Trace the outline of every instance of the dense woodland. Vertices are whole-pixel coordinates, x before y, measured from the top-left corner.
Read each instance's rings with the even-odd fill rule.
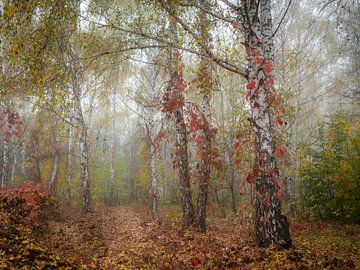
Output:
[[[0,0],[0,159],[1,172],[0,207],[0,269],[354,269],[360,266],[360,4],[357,0],[58,0]]]

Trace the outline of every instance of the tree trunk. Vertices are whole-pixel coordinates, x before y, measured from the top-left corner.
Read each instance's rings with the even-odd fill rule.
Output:
[[[229,169],[228,170],[230,181],[230,186],[229,186],[231,194],[231,207],[234,214],[238,213],[237,212],[236,204],[235,191],[235,186],[234,188],[235,180],[235,174],[233,164],[233,162],[230,149],[229,148],[227,152],[228,156],[229,163],[228,165]]]
[[[14,185],[14,182],[16,174],[17,158],[17,150],[16,152],[14,148],[13,150],[13,161],[11,173],[10,182],[11,185]]]
[[[25,183],[26,179],[25,180],[26,174],[26,147],[27,146],[23,145],[21,147],[21,177],[20,181],[22,186]]]
[[[157,213],[157,200],[158,202],[157,193],[157,184],[156,165],[156,148],[154,143],[153,140],[151,140],[150,145],[150,167],[151,187],[151,209],[153,217],[155,217]]]
[[[38,131],[36,130],[32,130],[30,137],[31,137],[32,149],[32,155],[34,163],[34,168],[35,176],[33,180],[37,183],[41,183],[42,182],[41,177],[41,162],[40,143],[38,133]]]
[[[192,225],[194,221],[194,210],[192,200],[191,190],[190,185],[190,178],[188,160],[188,151],[187,147],[188,141],[187,137],[187,133],[182,107],[175,112],[176,130],[176,155],[178,167],[178,172],[180,188],[180,192],[183,214],[183,226],[188,227]]]
[[[9,148],[10,138],[4,134],[3,135],[3,158],[2,171],[1,188],[7,188],[9,185]],[[8,122],[8,114],[6,113],[5,115],[4,124],[6,127],[7,129],[9,125]]]
[[[277,244],[282,247],[287,248],[291,246],[291,241],[289,231],[289,225],[286,218],[281,212],[281,203],[278,194],[278,188],[275,184],[279,177],[275,154],[276,144],[272,119],[272,105],[270,98],[275,96],[273,85],[272,63],[273,59],[272,22],[270,8],[270,0],[259,0],[260,10],[257,4],[258,1],[248,0],[242,5],[242,13],[247,15],[244,21],[245,37],[245,45],[247,50],[248,68],[248,82],[247,87],[250,92],[251,118],[253,129],[256,136],[257,154],[257,162],[254,167],[254,171],[256,195],[256,241],[258,246],[262,247],[266,247],[273,243]]]
[[[73,62],[72,73],[72,84],[73,88],[74,108],[74,116],[76,123],[79,128],[79,137],[80,159],[81,182],[82,190],[82,196],[83,212],[85,213],[91,211],[90,198],[90,191],[89,168],[89,162],[88,139],[87,128],[83,114],[82,110],[81,101],[81,88],[80,86],[81,78],[79,74],[80,70],[80,64],[79,59],[75,52],[70,49],[71,53],[71,57]]]
[[[185,122],[183,106],[182,106],[173,113],[175,119],[176,135],[176,143],[175,147],[176,155],[175,155],[178,172],[180,190],[180,194],[183,214],[183,227],[189,227],[195,222],[195,216],[190,185],[190,177],[188,159],[188,133]],[[176,87],[178,78],[178,62],[175,49],[169,49],[168,54],[169,82],[166,91],[169,93],[176,91]],[[171,17],[170,19],[169,33],[176,39],[177,37],[176,24]],[[180,90],[177,97],[183,101],[183,94]]]
[[[69,203],[71,202],[72,195],[71,190],[73,179],[73,169],[72,162],[73,164],[72,152],[74,137],[74,127],[71,125],[70,125],[69,130],[69,135],[67,151],[67,157],[66,176],[67,183],[66,192],[66,202]],[[72,124],[72,118],[71,120],[71,124]]]
[[[109,190],[109,200],[108,205],[112,206],[114,202],[114,192],[115,172],[115,163],[116,159],[115,144],[115,128],[116,108],[116,103],[115,96],[116,98],[115,88],[113,89],[112,106],[112,125],[111,129],[110,146],[110,169]]]
[[[210,180],[210,173],[211,145],[210,122],[209,124],[210,116],[210,106],[209,102],[210,100],[210,96],[209,89],[201,89],[203,92],[203,96],[201,109],[203,124],[203,130],[202,130],[204,138],[201,147],[201,154],[199,168],[199,193],[197,203],[197,215],[196,226],[198,230],[202,231],[206,231],[206,209],[208,194],[208,187]],[[207,72],[207,66],[204,66],[203,72]]]
[[[53,163],[52,172],[48,190],[50,195],[55,195],[55,191],[58,174],[59,163],[60,159],[60,144],[59,140],[55,134],[54,140],[55,146],[55,151]]]
[[[79,136],[80,158],[81,181],[82,189],[82,194],[83,212],[89,212],[90,210],[90,190],[89,171],[88,162],[89,164],[88,145],[87,131],[86,126],[85,127],[83,121],[80,122],[82,123],[80,127],[81,128]],[[79,114],[82,118],[82,114],[80,110]]]
[[[210,64],[207,58],[202,57],[199,69],[200,73],[198,85],[202,93],[201,110],[200,108],[202,119],[202,133],[203,139],[200,147],[199,182],[199,191],[197,203],[197,209],[196,226],[199,231],[206,231],[206,208],[208,196],[208,186],[210,181],[211,169],[211,160],[212,156],[211,149],[212,137],[210,133],[210,93],[212,86],[212,80],[210,72]],[[199,20],[204,47],[209,45],[209,22],[202,11],[199,15]],[[204,4],[204,1],[202,0],[200,4]]]

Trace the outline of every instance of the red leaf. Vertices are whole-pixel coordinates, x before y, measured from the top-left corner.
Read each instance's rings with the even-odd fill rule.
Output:
[[[198,265],[198,261],[197,258],[191,258],[191,262],[193,266],[194,266]]]
[[[346,266],[349,268],[355,268],[355,264],[353,260],[350,259],[346,262]]]
[[[285,196],[284,190],[282,189],[281,189],[277,191],[277,196],[280,198],[284,198]]]
[[[256,55],[260,55],[261,53],[262,52],[258,49],[256,49],[255,51],[254,49],[254,53],[255,57]]]
[[[236,22],[231,22],[231,26],[236,30],[239,29],[239,24],[235,23]]]
[[[255,88],[256,84],[254,80],[251,80],[253,81],[249,81],[246,85],[246,88],[249,90],[251,90]]]
[[[274,84],[274,80],[275,79],[271,78],[267,80],[265,84],[265,90],[269,90],[271,86],[272,87]]]
[[[280,158],[284,158],[285,154],[285,147],[283,146],[278,146],[275,151],[278,157]]]
[[[265,197],[265,202],[266,200],[265,204],[265,208],[266,206],[267,210],[270,206],[270,197],[269,192],[266,192]]]
[[[275,179],[274,182],[276,190],[281,190],[282,188],[281,189],[281,185],[279,181],[280,180]]]
[[[249,184],[253,184],[254,182],[254,175],[253,174],[249,174],[246,178],[246,180]]]
[[[272,62],[270,59],[264,66],[263,71],[264,69],[265,74],[269,74],[271,73],[273,68],[272,63]]]
[[[255,62],[258,64],[262,64],[264,60],[262,57],[256,57]]]

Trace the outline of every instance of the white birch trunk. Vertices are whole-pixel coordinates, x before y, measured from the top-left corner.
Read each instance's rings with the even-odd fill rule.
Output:
[[[274,88],[272,84],[268,84],[269,80],[273,79],[272,66],[270,69],[267,63],[272,63],[273,59],[272,22],[270,6],[270,0],[260,0],[258,1],[248,0],[243,2],[242,13],[247,15],[244,21],[245,37],[245,45],[247,49],[248,69],[248,88],[250,93],[251,115],[251,119],[254,132],[256,136],[257,154],[254,172],[256,195],[256,236],[257,246],[266,247],[273,243],[287,248],[291,246],[291,241],[289,233],[289,225],[285,217],[281,212],[281,204],[280,199],[277,194],[278,189],[275,184],[279,177],[275,152],[276,142],[273,129],[271,105],[269,101],[269,96],[274,94]],[[263,59],[263,61],[256,61]]]
[[[113,205],[114,201],[114,194],[115,174],[115,167],[116,155],[115,142],[115,138],[116,110],[116,99],[115,88],[113,89],[112,106],[112,125],[111,129],[110,146],[110,169],[109,190],[109,206]]]
[[[13,161],[11,173],[10,182],[11,185],[14,185],[15,176],[16,174],[17,158],[17,151],[16,153],[15,149],[13,149]]]
[[[82,190],[82,195],[83,211],[87,213],[90,209],[90,193],[89,170],[89,166],[88,168],[89,160],[88,147],[87,128],[84,121],[81,106],[80,98],[76,97],[77,101],[77,105],[75,109],[76,118],[79,126],[79,137],[80,159],[81,180]]]
[[[203,126],[202,131],[204,138],[201,146],[202,156],[200,159],[199,170],[200,179],[199,180],[199,193],[197,203],[197,216],[196,225],[198,230],[205,231],[206,227],[206,208],[208,196],[208,188],[210,180],[211,168],[211,145],[212,137],[210,133],[210,120],[211,116],[210,111],[210,94],[212,81],[209,60],[202,57],[199,70],[203,80],[198,82],[199,87],[202,94],[201,108],[202,122]],[[199,19],[201,31],[201,35],[203,40],[204,46],[208,46],[210,37],[209,34],[209,21],[202,11],[199,15]],[[204,0],[201,0],[201,4],[204,4]]]
[[[150,147],[150,167],[151,187],[151,210],[154,217],[156,216],[157,212],[157,205],[158,197],[157,199],[158,194],[157,189],[157,183],[156,164],[156,148],[154,143],[152,139],[151,138]]]
[[[51,177],[50,179],[48,191],[50,195],[55,195],[55,190],[57,181],[59,164],[60,158],[60,144],[59,140],[55,134],[54,143],[55,141],[55,151],[52,169]]]
[[[7,188],[9,184],[9,148],[10,138],[5,134],[3,134],[3,160],[2,171],[1,188]],[[4,121],[5,129],[7,129],[9,128],[9,124],[8,113],[6,112],[4,117]]]
[[[74,139],[74,128],[72,125],[72,118],[71,120],[71,124],[69,128],[69,136],[67,148],[67,158],[66,177],[67,181],[66,196],[66,202],[69,203],[71,202],[72,194],[71,187],[72,189],[73,175],[73,164],[72,166],[73,160],[73,152],[72,154]]]
[[[26,179],[25,180],[26,174],[26,146],[24,145],[22,145],[21,150],[21,177],[20,182],[21,180],[21,185],[23,185],[25,183]]]

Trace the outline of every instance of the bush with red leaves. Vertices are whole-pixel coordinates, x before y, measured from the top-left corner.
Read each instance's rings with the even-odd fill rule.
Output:
[[[34,229],[43,226],[49,212],[55,209],[55,202],[49,195],[45,185],[30,182],[24,186],[19,188],[8,189],[0,191],[0,211],[6,213],[8,225],[15,224],[25,224]]]

